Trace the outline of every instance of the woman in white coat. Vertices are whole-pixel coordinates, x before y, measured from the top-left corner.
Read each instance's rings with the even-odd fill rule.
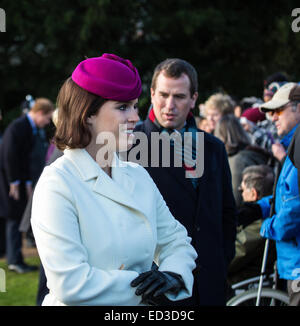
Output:
[[[196,253],[184,227],[172,216],[156,186],[144,168],[136,164],[120,161],[118,153],[129,149],[133,142],[133,130],[138,120],[137,104],[141,91],[141,81],[137,70],[130,61],[111,54],[105,54],[100,57],[87,59],[81,62],[63,85],[58,96],[59,113],[55,141],[58,148],[64,151],[64,155],[49,166],[45,168],[34,192],[31,222],[39,254],[46,274],[49,293],[43,301],[43,305],[124,305],[157,304],[166,296],[170,300],[180,300],[191,296],[193,281],[192,271],[195,267]],[[150,269],[154,260],[158,266],[158,270]]]

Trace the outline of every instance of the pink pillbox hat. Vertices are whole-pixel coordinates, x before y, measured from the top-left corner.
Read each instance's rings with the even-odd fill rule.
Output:
[[[80,62],[73,72],[72,75],[72,80],[79,86],[89,92],[107,99],[123,102],[127,102],[138,98],[142,92],[141,81],[139,74],[137,70],[130,61],[117,56],[117,55],[104,53],[101,57],[90,58]]]

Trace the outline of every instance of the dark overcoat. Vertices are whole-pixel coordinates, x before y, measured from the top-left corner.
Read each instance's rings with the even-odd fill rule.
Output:
[[[25,187],[26,181],[31,180],[30,175],[30,155],[34,141],[32,128],[28,119],[26,116],[22,116],[13,121],[6,129],[3,135],[2,141],[0,145],[0,217],[9,218],[21,219],[24,210],[26,205],[27,199],[26,191]],[[9,184],[17,180],[20,180],[20,199],[16,201],[13,198],[9,197]]]
[[[223,143],[212,135],[204,133],[204,172],[199,181],[199,185],[197,191],[192,185],[191,180],[185,177],[185,171],[183,167],[145,167],[158,187],[174,217],[184,225],[192,239],[192,243],[198,254],[197,267],[194,272],[195,280],[194,284],[193,297],[173,304],[175,305],[224,305],[226,301],[226,286],[227,268],[235,253],[236,221],[236,208],[232,190],[231,177],[227,155]],[[148,118],[137,126],[135,131],[144,132],[150,140],[151,132],[159,132],[158,127]],[[148,144],[149,166],[151,154],[151,145],[149,140]]]

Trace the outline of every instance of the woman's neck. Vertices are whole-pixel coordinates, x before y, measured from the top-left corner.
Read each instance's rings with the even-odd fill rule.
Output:
[[[111,177],[111,169],[113,158],[114,153],[108,151],[107,147],[106,146],[106,151],[101,152],[99,145],[95,145],[91,142],[85,149],[103,170],[106,173]]]

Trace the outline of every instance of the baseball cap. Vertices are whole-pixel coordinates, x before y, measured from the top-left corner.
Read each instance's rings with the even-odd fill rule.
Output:
[[[283,86],[278,89],[271,100],[259,106],[261,112],[265,112],[270,110],[274,110],[279,108],[283,106],[292,101],[300,101],[300,85],[297,85],[299,84],[292,82],[290,82],[283,85]]]

